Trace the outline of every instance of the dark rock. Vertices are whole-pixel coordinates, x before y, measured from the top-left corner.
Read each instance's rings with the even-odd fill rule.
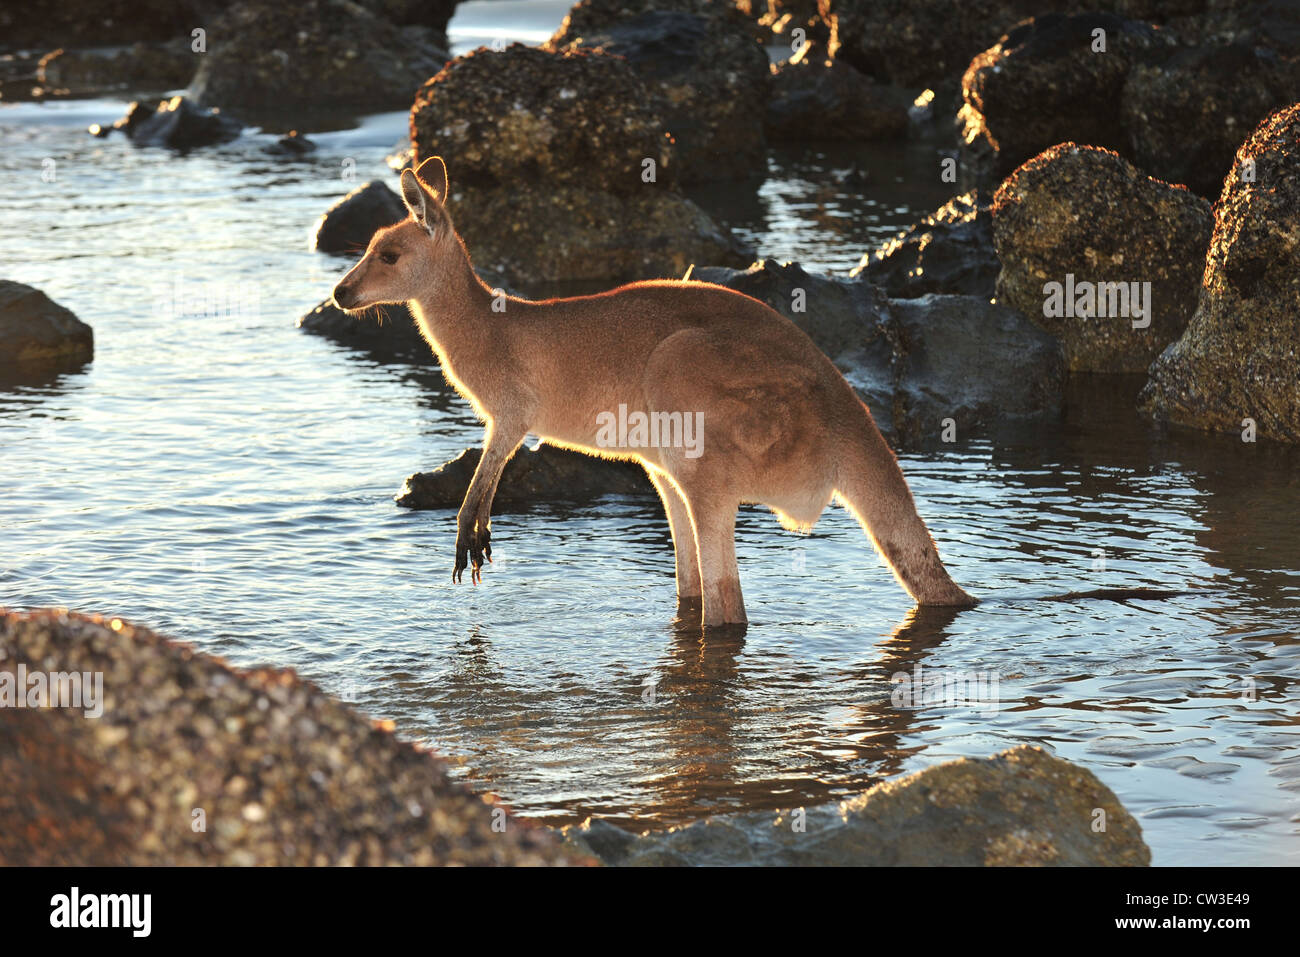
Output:
[[[504,469],[493,503],[493,514],[518,510],[543,502],[585,502],[608,495],[656,495],[643,468],[636,463],[608,460],[543,444],[535,449],[520,449]],[[434,471],[411,475],[395,500],[399,506],[414,509],[459,509],[481,456],[481,450],[473,447]]]
[[[342,344],[374,353],[381,357],[428,363],[437,363],[431,348],[421,335],[415,320],[405,305],[390,304],[374,307],[361,316],[351,316],[326,299],[297,320],[297,326],[306,331],[325,336]]]
[[[613,833],[613,826],[596,821],[563,829],[567,845],[576,853],[593,855],[609,865],[646,866],[679,865],[896,866],[1148,866],[1151,858],[1137,821],[1093,773],[1034,746],[1023,745],[982,759],[956,759],[874,787],[860,796],[839,803],[776,813],[741,813],[710,818],[682,827],[625,838]],[[1096,821],[1104,819],[1104,829],[1094,829]]]
[[[1131,157],[1140,167],[1171,182],[1183,183],[1202,196],[1217,197],[1238,146],[1255,127],[1272,112],[1295,101],[1300,95],[1296,63],[1285,63],[1274,51],[1239,43],[1231,45],[1211,45],[1181,52],[1164,64],[1136,65],[1129,75],[1122,94],[1121,115],[1131,146]]]
[[[188,35],[193,28],[204,23],[203,9],[222,6],[224,0],[60,0],[60,3],[45,5],[38,10],[23,4],[0,4],[0,50],[30,48],[52,50],[61,47],[88,47],[157,42]]]
[[[162,92],[186,86],[195,72],[198,57],[184,39],[163,44],[136,43],[128,49],[57,49],[45,55],[38,64],[37,82],[49,92],[77,96],[91,96],[119,90],[144,90]]]
[[[0,365],[33,364],[68,366],[83,363],[93,357],[93,332],[90,326],[78,319],[71,311],[49,299],[43,292],[24,284],[0,279]]]
[[[1128,140],[1117,107],[1130,70],[1140,62],[1155,62],[1171,52],[1174,40],[1148,25],[1107,14],[1089,13],[1072,16],[1045,15],[1021,24],[972,60],[962,79],[964,104],[958,116],[962,181],[969,184],[993,184],[1029,158],[1059,143],[1071,141],[1120,150],[1127,149]],[[1104,30],[1105,52],[1093,52],[1094,30]]]
[[[931,295],[911,300],[890,300],[871,283],[811,275],[796,264],[779,265],[769,260],[742,272],[712,268],[695,271],[694,278],[722,284],[757,298],[798,324],[835,363],[869,406],[879,428],[904,444],[929,444],[944,434],[944,419],[952,419],[958,436],[995,435],[1060,418],[1064,362],[1059,344],[1016,311],[976,297]]]
[[[556,52],[599,50],[624,58],[642,80],[654,101],[653,106],[673,144],[673,159],[680,182],[691,183],[762,176],[766,171],[763,119],[768,93],[769,59],[746,18],[728,5],[695,0],[580,0],[545,47]]]
[[[270,144],[264,147],[264,151],[273,155],[288,157],[299,157],[314,152],[317,148],[317,144],[301,134],[296,130],[292,130],[287,134],[280,137],[274,144]]]
[[[183,151],[204,146],[220,144],[238,138],[242,128],[240,123],[222,114],[219,110],[199,108],[185,97],[179,96],[160,102],[153,110],[136,101],[129,105],[126,115],[113,124],[112,129],[122,131],[137,146],[166,147]],[[91,132],[101,136],[106,132],[92,127]]]
[[[1243,432],[1243,419],[1254,419],[1259,436],[1295,443],[1300,442],[1300,235],[1300,103],[1271,115],[1236,152],[1234,174],[1226,177],[1217,207],[1197,309],[1181,338],[1166,349],[1151,367],[1151,378],[1142,395],[1143,406],[1162,420],[1209,431]]]
[[[1004,182],[993,199],[993,230],[995,247],[1002,266],[997,285],[999,300],[1026,313],[1035,323],[1061,339],[1071,371],[1135,372],[1144,370],[1162,349],[1181,334],[1196,305],[1212,223],[1210,204],[1187,190],[1147,177],[1114,152],[1068,143],[1052,148],[1024,165]],[[1149,314],[1139,319],[1133,315],[1045,315],[1048,282],[1085,288],[1081,283],[1150,283]]]
[[[315,226],[312,247],[316,251],[359,253],[364,251],[375,232],[382,228],[399,222],[407,218],[408,213],[402,201],[395,192],[382,182],[370,181],[347,194],[322,215]]]
[[[796,141],[819,140],[862,141],[905,138],[909,128],[909,113],[913,98],[897,88],[878,84],[842,60],[802,56],[782,63],[771,73],[771,94],[768,102],[765,128],[768,138],[774,141]]]
[[[993,298],[1000,267],[993,245],[991,204],[987,196],[972,191],[957,197],[876,251],[866,254],[850,275],[880,286],[889,297],[907,298],[936,293]]]
[[[750,252],[677,191],[662,124],[642,81],[625,61],[607,54],[555,53],[515,44],[503,51],[480,50],[455,60],[422,88],[412,109],[411,124],[416,164],[431,155],[445,155],[450,162],[449,211],[476,262],[520,283],[560,280],[612,280],[681,275],[694,262],[748,263]],[[643,180],[644,161],[653,162],[654,182]]]
[[[203,56],[190,90],[200,104],[229,108],[284,110],[316,107],[378,109],[407,107],[416,88],[445,64],[447,55],[429,29],[397,26],[349,0],[307,0],[291,5],[252,0],[232,6],[212,24],[207,37],[208,52]]]
[[[0,727],[0,813],[9,824],[0,831],[0,861],[21,866],[366,865],[526,865],[583,863],[544,829],[531,826],[450,778],[445,761],[393,735],[392,722],[373,722],[285,669],[243,671],[130,623],[54,610],[0,614],[0,673],[11,686],[19,670],[103,675],[97,700],[78,707],[6,708]]]

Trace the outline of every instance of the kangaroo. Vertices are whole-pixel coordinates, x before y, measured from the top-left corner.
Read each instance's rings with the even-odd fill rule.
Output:
[[[485,423],[485,447],[459,512],[453,582],[469,567],[475,584],[491,554],[491,506],[503,468],[530,432],[553,446],[641,463],[662,500],[674,543],[679,616],[697,618],[704,627],[747,623],[734,546],[735,519],[741,503],[766,504],[788,530],[810,530],[833,497],[848,507],[906,591],[921,605],[970,606],[977,602],[949,577],[898,465],[867,408],[829,359],[798,326],[756,299],[718,285],[684,280],[641,281],[596,295],[536,301],[500,295],[480,280],[446,209],[447,169],[441,157],[401,173],[401,191],[410,218],[375,233],[364,256],[333,289],[333,301],[350,315],[386,303],[407,303],[448,380]],[[639,441],[610,446],[608,420],[623,407],[633,416],[694,415],[704,430],[697,448]]]

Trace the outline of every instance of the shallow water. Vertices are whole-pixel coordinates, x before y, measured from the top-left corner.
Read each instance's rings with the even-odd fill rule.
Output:
[[[349,262],[306,251],[311,223],[335,199],[367,178],[391,177],[383,158],[403,136],[404,114],[369,117],[360,129],[322,134],[311,158],[288,162],[262,155],[263,135],[182,157],[86,136],[84,126],[120,116],[123,103],[85,102],[0,108],[0,260],[3,276],[38,286],[96,328],[95,362],[54,380],[0,387],[0,605],[58,605],[132,618],[241,664],[290,666],[449,756],[476,787],[494,790],[519,812],[559,824],[593,815],[651,828],[717,811],[822,802],[950,758],[1034,742],[1093,769],[1139,818],[1157,863],[1293,863],[1300,859],[1300,720],[1293,690],[1300,671],[1300,455],[1215,437],[1154,435],[1129,411],[1131,383],[1077,384],[1066,424],[1011,445],[962,436],[957,444],[899,457],[955,578],[987,601],[975,610],[917,615],[847,515],[833,509],[809,537],[788,535],[761,509],[742,514],[737,541],[752,628],[743,639],[707,640],[673,626],[672,554],[666,524],[654,500],[622,499],[501,516],[494,523],[495,562],[481,586],[452,586],[453,513],[402,511],[391,500],[404,478],[479,442],[478,424],[433,368],[381,363],[295,329],[294,319],[324,297]],[[868,151],[774,151],[768,182],[755,189],[718,189],[700,197],[767,255],[839,270],[944,200],[917,170],[934,166]],[[1000,707],[895,706],[889,676],[919,667],[933,676],[997,675]],[[1167,601],[1035,603],[1031,596],[1137,583],[1192,591]],[[459,15],[458,45],[475,31],[475,3]],[[839,184],[850,164],[868,172],[867,186]],[[57,182],[42,181],[43,159],[56,161]]]

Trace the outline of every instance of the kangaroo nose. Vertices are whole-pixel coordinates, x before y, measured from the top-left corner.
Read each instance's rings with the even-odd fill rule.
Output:
[[[333,290],[333,299],[335,304],[341,308],[345,309],[349,308],[350,304],[353,300],[353,291],[350,287],[343,283],[339,283]]]

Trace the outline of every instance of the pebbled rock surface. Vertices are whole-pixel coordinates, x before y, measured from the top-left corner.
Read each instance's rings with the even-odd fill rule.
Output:
[[[0,724],[0,810],[7,824],[0,832],[0,864],[21,866],[292,865],[529,865],[582,863],[546,830],[530,827],[448,777],[445,761],[394,736],[391,722],[373,722],[287,670],[263,669],[244,671],[131,623],[55,610],[0,613],[0,672],[13,682],[21,664],[30,671],[102,673],[102,716],[87,717],[85,708],[7,708]],[[504,832],[492,828],[494,817],[507,823]]]
[[[1219,432],[1242,432],[1244,418],[1254,419],[1259,436],[1294,443],[1300,442],[1300,103],[1274,113],[1237,150],[1233,173],[1226,177],[1218,203],[1198,305],[1183,335],[1163,352],[1151,367],[1150,379],[1141,397],[1144,407],[1160,419],[1190,427]]]
[[[993,236],[1002,267],[997,284],[998,297],[1062,341],[1070,370],[1086,372],[1143,372],[1166,345],[1181,335],[1196,306],[1213,220],[1208,202],[1186,190],[1145,176],[1120,156],[1107,150],[1067,143],[1051,148],[1016,170],[996,192],[993,208]],[[1045,317],[1046,283],[1066,283],[1067,274],[1091,283],[1151,282],[1149,327],[1135,329],[1133,317]]]

